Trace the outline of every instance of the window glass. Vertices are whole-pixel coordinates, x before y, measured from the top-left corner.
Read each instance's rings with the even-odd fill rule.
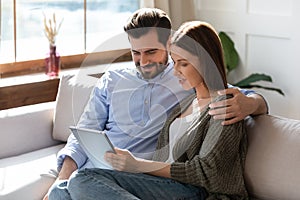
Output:
[[[84,53],[84,0],[66,0],[62,1],[56,0],[17,0],[16,13],[17,20],[16,21],[17,45],[17,53],[16,57],[17,61],[28,60],[43,58],[49,50],[49,42],[44,32],[44,16],[46,16],[47,21],[52,18],[54,13],[56,19],[57,27],[62,20],[61,27],[57,35],[56,40],[57,51],[62,55],[68,55]]]
[[[13,1],[9,0],[0,0],[0,63],[9,63],[14,62],[14,36],[13,29],[14,25],[13,14]]]
[[[87,2],[87,39],[86,37],[87,47],[86,45],[87,52],[108,50],[124,48],[129,48],[128,43],[127,36],[124,34],[123,27],[131,13],[132,13],[140,7],[140,0],[92,0]],[[99,48],[96,50],[94,49]]]
[[[140,0],[47,0],[0,0],[0,52],[0,63],[6,63],[10,62],[40,59],[44,58],[49,51],[49,42],[44,31],[44,17],[46,16],[47,20],[55,14],[57,26],[62,20],[62,23],[56,38],[56,47],[58,53],[62,56],[73,55],[93,52],[96,47],[116,36],[121,34],[124,38],[123,26],[130,14],[140,7]],[[110,50],[129,47],[126,39],[122,38],[122,41],[126,41],[127,43],[122,44],[113,39],[113,43],[109,42],[106,48],[101,50]],[[16,3],[15,8],[15,20],[14,17],[14,2]],[[16,41],[14,41],[14,33],[16,37]],[[14,49],[16,43],[16,50]]]

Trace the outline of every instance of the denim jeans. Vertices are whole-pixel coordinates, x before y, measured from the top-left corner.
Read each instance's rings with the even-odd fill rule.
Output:
[[[145,174],[139,174],[123,172],[95,168],[93,169],[85,169],[80,171],[73,177],[69,181],[65,188],[61,187],[61,194],[56,196],[56,200],[60,198],[64,199],[83,200],[81,199],[90,200],[100,199],[109,200],[135,200],[139,199],[150,200],[158,199],[163,200],[182,200],[205,199],[206,195],[206,191],[204,189],[187,184],[181,183],[168,178],[158,177]],[[55,193],[60,192],[57,189]]]
[[[52,186],[49,191],[48,198],[50,200],[71,200],[71,197],[69,193],[67,188],[68,184],[68,180],[64,180],[60,181],[56,181]]]

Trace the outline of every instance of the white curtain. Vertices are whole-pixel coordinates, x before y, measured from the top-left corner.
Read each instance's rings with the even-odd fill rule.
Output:
[[[184,21],[193,20],[195,19],[195,4],[195,0],[142,0],[141,3],[141,7],[155,7],[164,10],[170,17],[172,21],[173,27],[173,29],[177,29]]]

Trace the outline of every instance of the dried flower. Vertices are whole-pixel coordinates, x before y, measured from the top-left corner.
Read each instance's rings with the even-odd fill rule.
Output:
[[[45,14],[44,15],[44,32],[49,41],[50,45],[54,46],[55,44],[55,40],[59,30],[63,21],[63,18],[57,27],[56,19],[55,14],[54,12],[52,18],[53,19],[48,19],[48,22]]]

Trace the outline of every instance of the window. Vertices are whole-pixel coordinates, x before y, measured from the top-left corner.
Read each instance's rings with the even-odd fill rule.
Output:
[[[2,0],[0,6],[0,63],[11,62],[13,61],[14,57],[14,44],[13,40],[14,36],[14,30],[13,32],[14,27],[13,18],[13,1],[5,0],[5,2]]]
[[[54,12],[58,24],[62,19],[63,21],[56,40],[57,50],[61,56],[74,55],[94,52],[97,47],[113,37],[123,32],[122,27],[131,13],[140,7],[140,0],[47,0],[0,0],[0,63],[8,63],[19,62],[29,60],[43,59],[49,50],[49,44],[44,32],[44,15],[49,18]],[[118,48],[127,48],[126,43],[122,47],[111,45],[97,50],[110,50]]]

